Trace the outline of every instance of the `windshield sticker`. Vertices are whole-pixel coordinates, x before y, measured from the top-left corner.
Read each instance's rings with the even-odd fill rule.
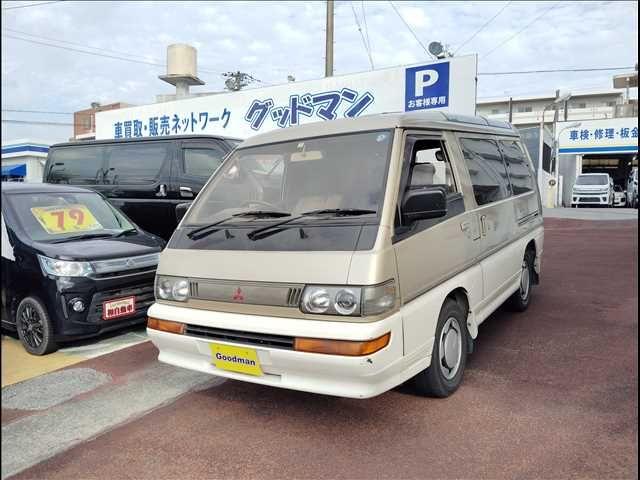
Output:
[[[66,206],[34,207],[30,209],[32,213],[46,232],[53,235],[104,229],[103,227],[96,219],[86,205],[80,204],[71,204]]]

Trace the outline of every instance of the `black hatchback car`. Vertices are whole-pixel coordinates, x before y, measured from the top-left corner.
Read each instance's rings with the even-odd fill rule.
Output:
[[[16,330],[25,349],[36,356],[56,351],[58,342],[92,336],[108,331],[145,322],[147,309],[154,301],[153,283],[159,255],[165,243],[161,238],[142,230],[98,193],[88,189],[59,185],[11,183],[2,183],[1,247],[2,251],[2,328]]]

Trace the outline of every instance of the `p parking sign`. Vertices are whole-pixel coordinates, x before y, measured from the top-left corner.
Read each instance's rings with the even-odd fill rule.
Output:
[[[440,63],[415,67],[407,68],[405,74],[405,111],[446,107],[449,105],[449,82],[450,64],[448,61]]]

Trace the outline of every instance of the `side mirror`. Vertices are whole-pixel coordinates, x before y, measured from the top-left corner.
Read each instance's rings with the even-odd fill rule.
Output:
[[[401,208],[402,208],[403,223],[408,224],[423,219],[429,219],[441,217],[446,215],[447,211],[446,190],[442,187],[430,187],[416,190],[411,190],[407,191],[404,197]]]
[[[178,224],[182,219],[186,213],[192,202],[184,202],[186,203],[181,203],[176,205],[175,209],[175,213],[177,222]]]

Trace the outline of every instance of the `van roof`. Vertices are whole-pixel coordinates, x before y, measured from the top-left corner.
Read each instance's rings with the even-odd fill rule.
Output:
[[[138,138],[116,139],[86,140],[60,143],[53,145],[50,148],[73,146],[104,144],[135,143],[141,142],[158,141],[191,140],[211,139],[220,140],[229,140],[241,142],[243,140],[238,138],[212,135],[175,135],[173,136],[145,137]]]
[[[410,112],[371,114],[355,118],[340,119],[326,122],[316,122],[272,131],[262,134],[253,136],[244,141],[238,148],[242,148],[265,144],[289,141],[298,139],[341,134],[359,131],[366,131],[399,128],[408,128],[461,131],[473,133],[485,133],[518,137],[518,131],[508,122],[489,119],[481,116],[470,116],[436,111],[430,112],[414,111]]]

